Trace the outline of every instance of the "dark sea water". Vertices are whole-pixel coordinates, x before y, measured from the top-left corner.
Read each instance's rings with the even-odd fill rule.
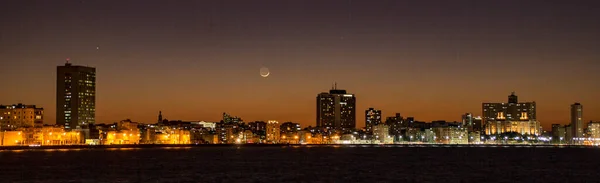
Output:
[[[97,149],[0,151],[0,182],[487,182],[600,182],[600,148],[570,148],[462,147],[437,148],[433,147],[332,147],[230,147],[155,148],[143,149]]]

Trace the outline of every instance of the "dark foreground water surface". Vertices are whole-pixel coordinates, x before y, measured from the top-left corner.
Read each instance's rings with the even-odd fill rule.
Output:
[[[600,148],[556,148],[454,147],[444,148],[424,147],[240,147],[225,147],[161,148],[137,149],[99,149],[0,151],[0,182],[487,182],[600,182]]]

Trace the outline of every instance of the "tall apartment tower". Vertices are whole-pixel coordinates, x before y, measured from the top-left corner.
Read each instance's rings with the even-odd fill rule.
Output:
[[[83,129],[87,128],[89,124],[95,124],[95,113],[96,79],[96,69],[92,67],[80,66],[72,65],[67,58],[66,65],[57,67],[56,103],[56,124],[64,126],[66,130],[75,129]]]
[[[367,132],[373,132],[373,127],[377,125],[382,123],[381,116],[381,110],[377,110],[373,108],[369,108],[369,109],[365,111],[365,127]]]
[[[328,93],[324,92],[317,95],[316,100],[316,107],[317,111],[316,115],[317,127],[319,127],[331,130],[336,130],[347,131],[352,130],[356,128],[356,99],[354,94],[349,94],[344,90],[338,90],[335,85]]]
[[[583,110],[583,106],[579,103],[575,103],[571,105],[571,120],[572,134],[572,138],[576,139],[580,138],[584,138],[584,133],[583,128],[584,130],[582,114]],[[571,140],[573,139],[568,139]]]
[[[278,143],[280,139],[280,126],[278,121],[273,120],[269,120],[267,123],[266,128],[266,137],[268,142],[271,143]]]

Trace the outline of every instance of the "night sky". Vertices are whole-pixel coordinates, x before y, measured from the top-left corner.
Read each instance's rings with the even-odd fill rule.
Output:
[[[195,1],[4,1],[0,2],[0,62],[1,73],[0,104],[26,103],[45,108],[45,124],[55,124],[55,100],[56,66],[63,65],[68,56],[74,64],[97,67],[97,122],[108,123],[130,118],[135,121],[154,123],[161,109],[166,119],[219,121],[223,111],[242,117],[245,121],[272,120],[300,122],[304,126],[315,125],[316,94],[330,90],[333,82],[357,96],[357,127],[364,127],[364,111],[369,107],[382,109],[384,118],[398,112],[422,121],[441,120],[458,121],[463,113],[470,112],[481,116],[481,102],[505,102],[510,92],[515,91],[521,101],[537,101],[538,119],[546,129],[553,123],[569,124],[570,104],[580,101],[584,106],[584,121],[600,120],[600,37],[599,4],[595,1],[551,1],[525,0],[471,1],[449,0],[305,1],[223,1],[217,0]],[[269,78],[261,78],[258,71],[263,66],[272,70]]]

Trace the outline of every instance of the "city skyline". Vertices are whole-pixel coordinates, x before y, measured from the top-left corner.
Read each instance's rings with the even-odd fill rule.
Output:
[[[27,2],[2,3],[2,12],[12,14],[0,17],[6,23],[0,42],[0,66],[6,69],[0,76],[6,80],[0,93],[0,103],[6,105],[21,103],[43,107],[45,124],[55,124],[55,67],[64,64],[64,58],[71,58],[74,64],[98,68],[96,118],[97,123],[110,123],[128,118],[152,124],[160,110],[166,119],[219,121],[223,112],[242,117],[243,121],[270,120],[299,122],[303,127],[315,125],[314,94],[328,90],[333,82],[357,96],[357,127],[364,127],[362,112],[371,107],[382,110],[382,119],[398,113],[423,121],[445,120],[458,122],[466,111],[480,117],[481,104],[487,102],[504,102],[512,90],[524,100],[538,103],[537,118],[547,131],[551,124],[570,124],[570,104],[578,102],[586,106],[583,121],[599,120],[599,85],[595,80],[598,76],[598,37],[595,33],[600,31],[594,19],[600,13],[578,8],[586,3],[573,4],[541,3],[534,1],[515,3],[431,2],[352,2],[348,1],[292,3],[177,3],[164,5],[162,9],[152,8],[152,2],[140,6],[125,2],[65,1],[32,6]],[[269,67],[271,75],[266,78],[259,76],[259,68]],[[261,6],[278,7],[258,12]],[[321,21],[308,21],[317,18]]]

